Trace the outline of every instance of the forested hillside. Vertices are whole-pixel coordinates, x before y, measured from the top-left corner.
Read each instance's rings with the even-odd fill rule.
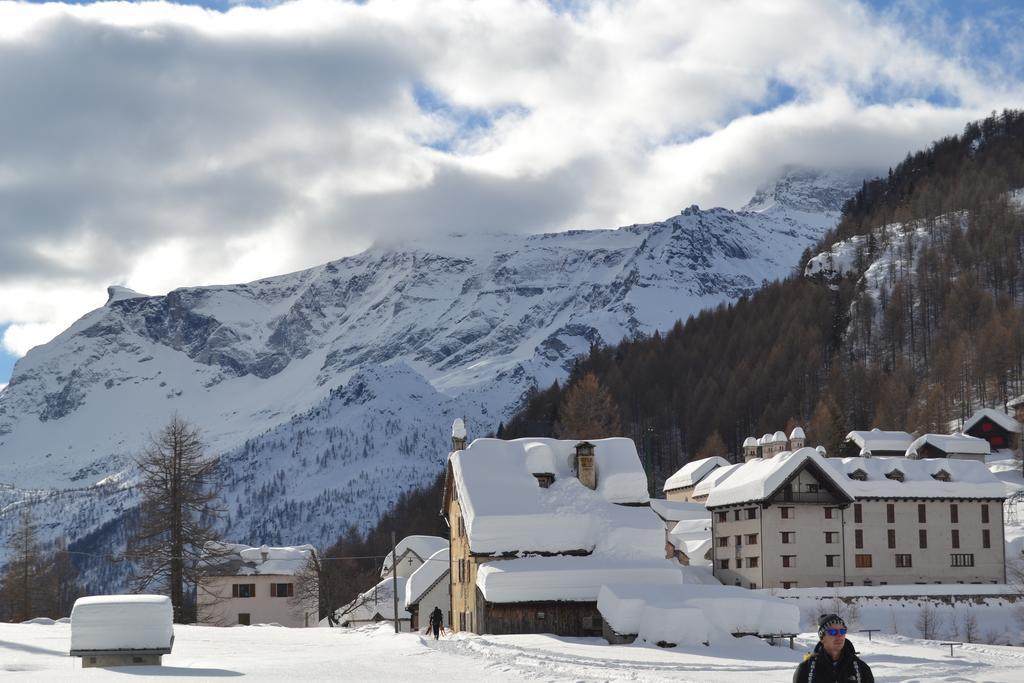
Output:
[[[977,407],[997,405],[1024,391],[1024,221],[1018,189],[1024,186],[1024,112],[1008,111],[966,126],[962,135],[946,138],[907,158],[884,178],[868,181],[845,206],[842,220],[815,249],[805,252],[790,278],[771,284],[738,302],[693,316],[660,335],[626,340],[614,347],[594,348],[578,362],[566,385],[535,392],[521,412],[503,427],[501,436],[558,435],[566,388],[593,372],[616,400],[622,430],[648,453],[657,484],[689,459],[724,449],[732,455],[745,437],[800,424],[807,428],[810,440],[835,451],[847,430],[877,426],[892,429],[945,431]],[[803,269],[817,253],[816,268]]]

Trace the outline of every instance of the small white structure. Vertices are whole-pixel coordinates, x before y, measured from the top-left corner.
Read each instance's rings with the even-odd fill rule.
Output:
[[[446,625],[451,623],[450,576],[450,548],[445,547],[432,555],[409,576],[405,584],[404,604],[411,617],[411,629],[415,631],[422,628],[428,622],[430,613],[436,608],[440,608]]]
[[[875,428],[869,431],[850,431],[845,438],[846,445],[843,452],[850,456],[870,457],[875,456],[904,456],[907,450],[914,441],[914,435],[904,431],[885,431]]]
[[[727,466],[731,464],[723,458],[718,456],[706,458],[689,462],[667,479],[663,487],[663,491],[668,501],[692,501],[694,487],[702,480],[718,468]]]
[[[404,607],[404,598],[408,577],[398,576],[397,580],[390,577],[382,579],[378,584],[360,594],[353,600],[335,611],[335,618],[341,627],[349,628],[382,622],[392,622],[395,618],[394,588],[397,582],[399,631],[408,633],[411,629],[411,615]]]
[[[290,627],[314,627],[318,624],[319,610],[316,590],[296,591],[296,575],[303,571],[315,550],[312,545],[289,547],[251,547],[243,544],[207,543],[207,568],[197,591],[198,620],[201,624],[222,626],[274,623]]]
[[[78,598],[71,611],[71,633],[70,656],[82,657],[82,668],[134,665],[160,665],[162,655],[171,653],[173,642],[173,612],[170,598],[158,595],[110,595]]]

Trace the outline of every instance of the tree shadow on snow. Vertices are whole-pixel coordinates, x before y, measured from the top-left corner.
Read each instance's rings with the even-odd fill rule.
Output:
[[[67,656],[67,651],[30,645],[22,643],[0,640],[0,649],[5,649],[18,650],[34,654]]]

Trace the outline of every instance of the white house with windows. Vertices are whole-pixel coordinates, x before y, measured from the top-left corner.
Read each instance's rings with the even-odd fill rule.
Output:
[[[211,543],[206,546],[207,569],[197,588],[198,623],[222,626],[274,623],[291,627],[308,627],[317,625],[319,608],[316,587],[307,586],[297,591],[297,575],[302,574],[315,550],[311,545],[288,547],[252,547],[240,544]]]
[[[416,631],[425,627],[429,621],[429,616],[435,608],[440,608],[443,616],[443,623],[447,628],[451,623],[451,609],[450,552],[446,542],[445,546],[426,559],[408,578],[404,587],[404,602],[406,611],[410,614],[412,631]]]
[[[705,503],[712,513],[713,573],[723,584],[757,588],[783,588],[858,585],[1005,582],[1003,507],[1006,487],[982,463],[970,460],[931,459],[914,460],[903,457],[823,458],[815,449],[805,448],[747,462],[710,492]]]

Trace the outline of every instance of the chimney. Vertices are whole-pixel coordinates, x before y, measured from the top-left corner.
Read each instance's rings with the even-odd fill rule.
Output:
[[[749,436],[744,440],[742,449],[744,462],[747,462],[758,457],[758,443],[756,438]]]
[[[467,437],[467,433],[464,421],[462,418],[456,418],[453,423],[452,428],[452,433],[451,437],[452,441],[452,452],[463,450],[466,448]]]
[[[260,547],[260,552],[263,564],[267,561],[269,553],[269,547],[265,544]]]
[[[805,434],[802,428],[796,425],[789,436],[790,450],[795,451],[805,446],[806,440]]]
[[[575,457],[577,475],[581,483],[588,488],[594,490],[596,489],[597,481],[596,467],[594,460],[594,444],[584,441],[579,443],[575,447],[576,454]]]

